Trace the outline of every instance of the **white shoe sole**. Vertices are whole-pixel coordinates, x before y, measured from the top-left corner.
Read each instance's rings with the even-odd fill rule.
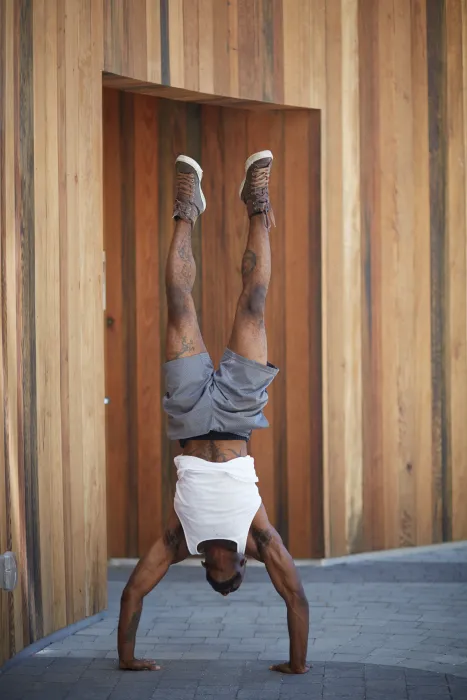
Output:
[[[242,182],[239,191],[239,195],[241,199],[242,190],[245,184],[246,179],[246,175],[250,167],[256,162],[264,158],[271,158],[273,161],[273,153],[269,150],[265,150],[253,154],[246,160],[245,165],[245,176]]]
[[[201,199],[203,203],[203,209],[200,214],[204,212],[206,208],[206,200],[204,194],[202,190],[201,183],[203,176],[203,171],[199,164],[193,159],[189,157],[184,155],[177,156],[176,162],[181,162],[185,163],[189,165],[194,169],[197,174],[199,181]]]

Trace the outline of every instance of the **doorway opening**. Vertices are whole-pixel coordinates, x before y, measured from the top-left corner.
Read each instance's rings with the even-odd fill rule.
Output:
[[[281,369],[270,388],[266,412],[271,428],[254,432],[250,445],[259,478],[260,492],[270,518],[295,558],[319,558],[324,556],[322,402],[321,277],[320,112],[313,110],[271,108],[234,103],[225,106],[172,99],[104,87],[104,242],[106,261],[106,293],[105,330],[107,476],[108,558],[140,557],[160,534],[173,500],[176,476],[173,458],[179,451],[178,444],[167,441],[161,401],[166,319],[164,268],[173,229],[174,160],[182,152],[201,162],[207,209],[194,228],[193,246],[197,269],[194,296],[203,337],[216,365],[229,337],[241,284],[240,267],[247,234],[247,215],[237,196],[245,159],[250,153],[268,148],[275,154],[270,189],[277,227],[271,230],[272,278],[267,300],[266,323],[270,361]]]

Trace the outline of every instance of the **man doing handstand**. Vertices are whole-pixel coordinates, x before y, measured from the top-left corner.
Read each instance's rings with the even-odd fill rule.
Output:
[[[122,594],[118,636],[119,668],[131,670],[158,670],[154,661],[134,659],[136,633],[145,597],[163,578],[170,566],[192,555],[203,554],[207,580],[214,590],[225,596],[239,589],[244,577],[247,556],[264,563],[275,588],[285,601],[290,642],[289,661],[270,667],[274,671],[302,674],[309,670],[306,660],[309,623],[308,603],[296,568],[279,535],[270,523],[258,492],[254,461],[248,454],[247,446],[252,430],[268,427],[263,411],[268,399],[267,388],[279,371],[267,360],[267,339],[264,321],[265,303],[271,272],[269,231],[274,219],[270,204],[268,186],[273,157],[271,151],[262,151],[249,157],[245,165],[245,177],[240,189],[240,197],[246,206],[250,222],[247,246],[242,261],[243,288],[238,301],[232,333],[219,367],[216,371],[202,339],[192,295],[196,269],[192,251],[191,236],[197,217],[205,211],[206,203],[201,187],[202,171],[197,162],[184,155],[176,159],[177,187],[174,209],[175,228],[166,266],[168,318],[165,372],[166,390],[163,405],[168,417],[168,437],[179,442],[184,453],[176,458],[177,481],[174,505],[163,534],[136,566]]]

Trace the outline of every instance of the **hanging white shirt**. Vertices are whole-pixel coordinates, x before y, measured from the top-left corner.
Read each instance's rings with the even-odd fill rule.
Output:
[[[178,477],[174,502],[175,510],[183,528],[189,553],[193,555],[199,554],[198,547],[201,542],[212,540],[227,540],[237,543],[237,552],[244,554],[246,547],[246,543],[251,523],[262,503],[257,486],[258,478],[255,471],[254,459],[250,456],[236,458],[224,463],[214,463],[190,455],[181,455],[174,458]]]

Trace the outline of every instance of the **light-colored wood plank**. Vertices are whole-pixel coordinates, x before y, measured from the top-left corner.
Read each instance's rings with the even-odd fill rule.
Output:
[[[397,380],[398,402],[398,456],[397,460],[399,505],[397,538],[399,546],[409,546],[416,544],[416,518],[415,485],[413,466],[416,457],[414,450],[414,375],[416,359],[414,355],[414,263],[415,259],[414,218],[413,138],[412,121],[413,117],[412,74],[406,67],[411,64],[411,19],[410,6],[402,0],[395,0],[394,14],[395,24],[395,121],[394,126],[397,143],[396,177],[397,183],[395,195],[397,242],[396,308],[398,335]]]
[[[69,504],[71,527],[73,537],[72,560],[72,581],[73,621],[81,619],[86,616],[84,574],[85,561],[84,528],[83,446],[85,437],[83,433],[82,403],[81,336],[81,329],[77,319],[81,319],[82,311],[79,292],[81,283],[81,242],[79,232],[79,178],[78,157],[80,144],[77,137],[79,121],[79,95],[78,91],[79,77],[77,73],[79,46],[79,6],[75,2],[70,4],[65,16],[65,58],[66,72],[65,119],[67,131],[66,148],[66,196],[67,226],[66,266],[68,290],[67,317],[72,321],[68,325],[68,375],[62,379],[67,382],[69,393],[74,399],[69,403],[70,447],[69,474],[69,490],[73,497]]]
[[[146,0],[146,22],[147,44],[147,80],[156,83],[161,83],[161,47],[160,24],[160,0]]]
[[[66,625],[66,603],[65,596],[63,502],[61,432],[58,428],[61,424],[60,376],[56,369],[60,364],[60,292],[59,222],[57,96],[57,3],[38,2],[35,6],[34,19],[34,64],[37,69],[35,76],[34,130],[35,192],[35,257],[36,365],[39,495],[41,551],[41,574],[44,635]]]
[[[416,543],[422,546],[432,542],[432,509],[433,477],[431,467],[431,439],[432,431],[431,408],[431,329],[430,306],[430,241],[428,233],[430,226],[428,125],[428,87],[426,41],[426,3],[422,0],[411,0],[412,76],[413,183],[413,203],[414,211],[413,230],[415,254],[413,260],[414,292],[414,347],[413,384],[414,396],[413,415],[414,425],[413,448],[414,452],[413,473],[415,484],[416,512]]]
[[[384,321],[382,327],[382,372],[381,376],[383,405],[382,420],[383,428],[382,445],[384,484],[385,536],[384,542],[386,548],[398,546],[398,514],[399,510],[398,485],[398,369],[397,361],[399,350],[397,318],[397,249],[398,239],[396,202],[397,178],[397,141],[394,128],[395,110],[394,102],[395,68],[394,7],[392,2],[379,7],[379,80],[381,85],[380,104],[381,200],[381,254],[382,258],[381,275],[382,303],[380,312]]]
[[[346,292],[342,283],[343,260],[343,247],[342,234],[343,226],[342,197],[343,181],[342,160],[343,138],[343,119],[341,103],[341,95],[343,87],[342,70],[342,33],[340,0],[329,0],[326,15],[326,63],[327,67],[326,80],[327,88],[325,138],[325,209],[323,251],[323,259],[325,264],[323,293],[326,298],[325,346],[326,352],[326,377],[325,384],[328,407],[326,425],[326,461],[325,476],[326,510],[325,529],[326,553],[329,557],[347,552],[345,517],[345,456],[342,437],[345,429],[342,390],[345,380],[345,368],[342,300]]]
[[[184,47],[184,23],[183,0],[171,0],[168,4],[169,10],[169,44],[170,66],[170,82],[173,87],[185,88],[185,70]]]
[[[238,0],[229,0],[228,7],[228,37],[229,59],[230,87],[229,94],[233,97],[239,97],[239,67],[238,44]]]
[[[443,504],[451,518],[451,531],[447,534],[455,540],[462,539],[467,531],[467,509],[462,495],[467,487],[467,401],[467,319],[466,214],[465,185],[466,169],[465,122],[466,116],[463,110],[462,11],[460,3],[453,0],[446,1],[447,91],[447,235],[448,247],[446,260],[448,289],[447,300],[448,347],[446,351],[447,389],[448,463],[447,486],[444,499],[452,502]]]
[[[344,340],[344,382],[342,386],[344,411],[345,493],[345,515],[347,547],[349,551],[358,551],[363,547],[362,536],[363,526],[362,481],[363,451],[362,438],[362,365],[361,329],[362,289],[360,253],[360,167],[358,61],[358,2],[348,0],[343,4],[342,21],[342,116],[343,121],[342,168],[343,187],[342,196],[342,240],[343,256],[342,265]]]
[[[213,3],[216,0],[198,0],[199,15],[198,20],[198,27],[199,37],[198,41],[199,49],[199,91],[211,94],[214,92],[214,69],[213,65],[214,53],[214,26]]]
[[[184,85],[187,90],[199,90],[199,15],[198,0],[183,0],[183,22],[184,44]]]

